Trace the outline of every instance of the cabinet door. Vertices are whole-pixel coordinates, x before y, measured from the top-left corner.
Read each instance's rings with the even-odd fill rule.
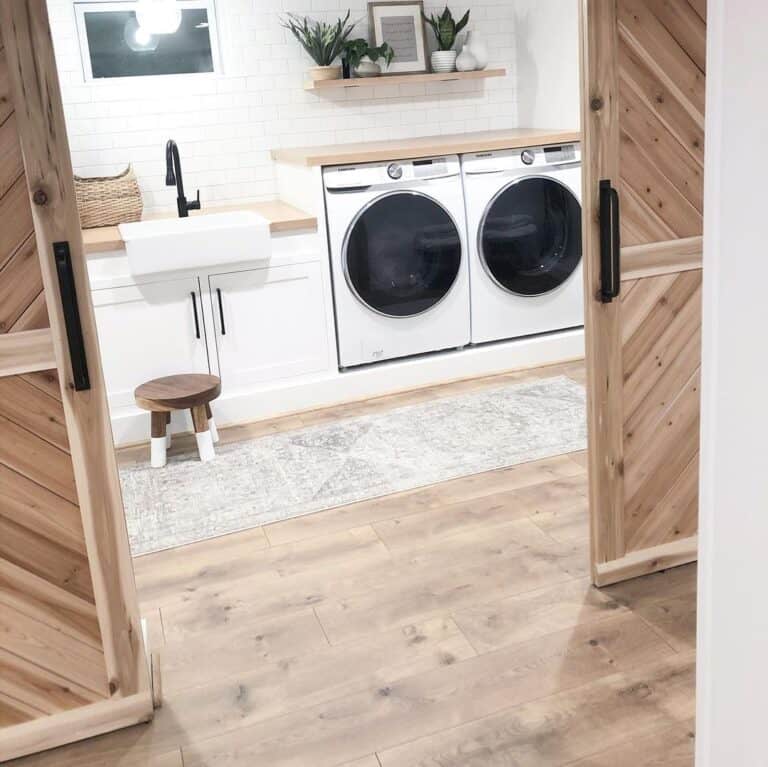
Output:
[[[200,286],[197,277],[176,280],[92,291],[102,354],[102,358],[110,406],[116,408],[131,405],[134,401],[133,392],[136,387],[147,380],[161,376],[183,373],[210,373]]]
[[[324,370],[328,364],[327,324],[320,263],[265,268],[230,274],[214,275],[209,278],[220,374],[226,389],[239,388]]]

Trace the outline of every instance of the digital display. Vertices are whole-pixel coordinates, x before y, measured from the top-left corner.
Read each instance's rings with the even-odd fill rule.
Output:
[[[568,145],[564,146],[544,147],[545,158],[548,162],[567,161],[575,159],[575,151],[573,145]]]

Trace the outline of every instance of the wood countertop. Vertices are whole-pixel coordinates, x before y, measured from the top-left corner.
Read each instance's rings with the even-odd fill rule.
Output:
[[[348,144],[276,149],[271,151],[272,159],[278,162],[308,166],[323,166],[415,158],[449,154],[456,154],[518,148],[581,141],[581,132],[576,130],[538,129],[508,129],[502,130],[418,138]]]
[[[271,234],[317,229],[317,218],[281,201],[273,201],[208,207],[200,211],[192,211],[190,215],[202,215],[241,210],[253,211],[263,216],[269,221]],[[86,254],[124,249],[124,243],[117,226],[83,229],[82,234]],[[147,215],[146,220],[175,217],[174,213]]]

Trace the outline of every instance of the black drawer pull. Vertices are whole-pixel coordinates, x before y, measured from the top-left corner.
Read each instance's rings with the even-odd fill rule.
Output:
[[[226,336],[226,330],[224,316],[223,307],[222,294],[221,289],[217,288],[217,293],[219,309],[220,317],[221,334]]]
[[[196,338],[199,339],[201,338],[199,321],[197,307],[197,300],[195,290],[190,293],[192,299],[194,316],[195,330]]]

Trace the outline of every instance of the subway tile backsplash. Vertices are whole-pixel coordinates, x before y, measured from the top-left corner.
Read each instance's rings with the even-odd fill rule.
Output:
[[[312,63],[279,22],[280,14],[290,10],[331,21],[351,8],[353,19],[360,19],[356,34],[367,36],[367,3],[357,0],[216,0],[223,73],[212,75],[194,75],[88,82],[83,77],[73,0],[49,0],[48,4],[62,86],[75,173],[82,175],[107,175],[121,171],[130,161],[137,173],[147,209],[174,208],[176,191],[164,185],[164,145],[171,136],[179,143],[189,196],[199,187],[203,203],[268,199],[276,195],[276,184],[269,149],[280,146],[343,143],[517,127],[577,127],[578,120],[577,0],[475,0],[452,6],[455,13],[471,7],[471,29],[486,41],[493,65],[506,66],[508,77],[475,82],[392,85],[383,78],[370,87],[319,95],[303,89],[304,73]],[[430,0],[426,4],[427,13],[443,8]]]

